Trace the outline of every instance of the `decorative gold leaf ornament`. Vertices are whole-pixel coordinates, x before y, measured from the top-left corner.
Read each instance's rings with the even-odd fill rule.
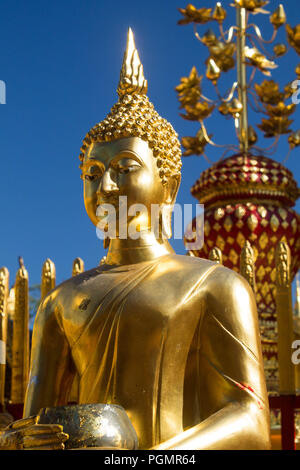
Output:
[[[208,143],[219,148],[233,148],[232,145],[219,145],[209,140],[202,120],[210,116],[216,107],[223,116],[233,116],[239,149],[244,155],[258,141],[257,134],[249,123],[248,104],[251,104],[254,111],[267,115],[258,126],[264,132],[264,136],[276,138],[275,143],[265,151],[275,151],[278,141],[278,135],[292,133],[290,126],[293,122],[289,118],[295,110],[295,104],[285,104],[285,100],[289,99],[296,91],[295,80],[285,85],[281,91],[278,84],[273,80],[265,80],[259,85],[254,79],[256,70],[269,77],[278,66],[271,57],[281,57],[287,53],[287,45],[282,42],[274,43],[279,28],[286,23],[286,14],[282,3],[272,12],[268,12],[262,9],[271,2],[267,0],[233,0],[230,5],[236,8],[236,23],[227,29],[223,28],[223,23],[226,16],[226,12],[219,1],[215,6],[212,13],[206,8],[198,9],[190,4],[184,9],[178,10],[185,16],[181,23],[194,23],[194,34],[198,40],[208,48],[209,56],[206,60],[206,78],[214,83],[217,99],[207,98],[200,89],[195,86],[188,91],[183,91],[184,85],[180,85],[182,89],[176,88],[180,104],[186,111],[183,118],[195,121],[199,120],[207,138]],[[253,23],[249,14],[268,13],[270,22],[273,26],[273,33],[270,40],[265,39],[258,25]],[[219,87],[218,81],[222,73],[228,71],[236,66],[237,80],[225,94]],[[286,29],[289,43],[293,46],[300,55],[300,24],[293,28],[287,24]],[[201,37],[196,28],[197,24],[206,23],[211,20],[217,21],[219,25],[219,35],[211,27]],[[262,44],[273,44],[273,54],[268,52]],[[253,70],[248,84],[247,66],[251,66]],[[297,141],[297,136],[292,135],[289,140],[290,146]],[[300,80],[300,64],[296,68],[296,75]],[[252,37],[256,38],[260,45],[256,47]],[[264,151],[256,146],[254,151]],[[250,28],[254,29],[254,33],[249,32]]]
[[[280,92],[278,83],[277,83],[273,80],[265,80],[260,84],[262,85],[254,84],[255,90],[259,98],[262,103],[266,103],[274,105],[278,104],[279,102],[283,100],[284,95]]]
[[[202,129],[201,129],[197,132],[196,137],[183,137],[181,140],[182,145],[185,149],[183,156],[198,155],[202,155],[205,149],[205,147],[208,143],[205,137]],[[209,138],[213,137],[209,134]]]
[[[262,119],[262,123],[258,125],[259,129],[260,129],[265,133],[264,137],[269,138],[269,137],[273,137],[277,135],[286,134],[290,133],[291,131],[289,128],[293,121],[289,120],[285,117],[271,117],[268,119]]]
[[[209,47],[210,54],[214,61],[221,71],[226,72],[235,66],[235,60],[233,56],[236,50],[236,47],[234,43],[225,44],[225,42],[217,41]]]
[[[141,64],[137,49],[136,49],[132,30],[129,28],[128,32],[126,49],[124,55],[123,62],[120,74],[120,78],[118,87],[117,92],[119,96],[139,94],[142,95],[146,95],[148,86],[144,76],[143,69],[143,65]]]
[[[266,11],[261,8],[265,6],[270,2],[266,0],[234,0],[235,6],[237,6],[245,9],[253,13],[267,13]]]
[[[186,114],[180,114],[184,119],[193,121],[197,121],[205,119],[210,116],[213,111],[215,106],[214,105],[210,105],[205,101],[198,102],[192,106],[188,105],[185,105]]]
[[[274,62],[269,60],[261,53],[260,53],[258,49],[254,47],[252,48],[251,48],[247,46],[245,48],[245,54],[246,58],[250,61],[251,64],[259,68],[263,74],[264,74],[270,77],[271,73],[268,69],[274,69],[278,67],[278,65]]]
[[[296,52],[300,55],[300,24],[293,28],[288,24],[286,26],[287,38],[290,45],[294,48]]]
[[[178,98],[181,104],[181,108],[185,107],[185,105],[192,105],[196,103],[200,99],[201,95],[201,83],[202,77],[199,76],[197,72],[196,67],[192,67],[189,77],[182,77],[179,85],[175,89],[178,94]]]
[[[185,17],[177,22],[179,23],[177,24],[182,25],[187,24],[193,22],[199,24],[204,24],[212,20],[211,14],[212,10],[212,8],[202,8],[198,9],[193,5],[192,4],[188,4],[185,9],[181,8],[178,8],[178,11]]]

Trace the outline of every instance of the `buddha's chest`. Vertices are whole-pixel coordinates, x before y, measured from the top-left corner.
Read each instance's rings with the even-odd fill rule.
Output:
[[[186,296],[166,278],[150,278],[143,280],[139,278],[128,278],[124,273],[117,275],[104,274],[97,287],[89,290],[89,295],[78,297],[77,306],[77,311],[72,314],[73,322],[65,322],[66,327],[73,339],[72,346],[73,356],[81,374],[90,366],[92,357],[95,364],[95,373],[101,361],[105,361],[105,367],[111,368],[117,362],[122,364],[122,369],[127,370],[134,368],[136,375],[139,368],[143,374],[146,367],[151,370],[155,370],[165,351],[171,351],[172,360],[170,366],[178,361],[182,361],[186,355],[198,321],[198,315],[185,300]]]
[[[192,357],[190,351],[200,319],[199,313],[189,301],[190,289],[184,289],[166,276],[131,277],[124,275],[116,277],[106,274],[96,288],[90,286],[78,298],[69,321],[65,321],[65,331],[75,339],[72,343],[72,353],[75,364],[80,376],[79,403],[115,403],[124,407],[131,419],[143,445],[149,446],[156,442],[156,432],[168,435],[169,431],[182,430],[182,422],[185,382],[188,358]],[[172,423],[172,429],[157,429],[159,423]]]

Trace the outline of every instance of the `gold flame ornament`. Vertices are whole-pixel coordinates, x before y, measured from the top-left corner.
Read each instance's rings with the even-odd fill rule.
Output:
[[[214,105],[210,105],[205,101],[198,102],[192,106],[188,105],[185,106],[186,114],[180,114],[183,118],[187,120],[196,121],[203,120],[210,116],[213,111],[215,106]]]
[[[143,65],[141,63],[138,52],[135,46],[134,38],[133,33],[131,28],[129,28],[128,33],[127,39],[127,43],[120,75],[120,79],[119,84],[117,91],[118,95],[121,96],[128,94],[132,95],[134,94],[138,94],[142,95],[147,93],[147,80],[145,80],[143,69]]]
[[[277,117],[271,117],[268,119],[262,119],[261,125],[260,123],[257,127],[265,133],[264,137],[267,138],[274,137],[278,135],[287,134],[291,132],[289,128],[293,121],[287,119],[289,118],[286,117],[279,117],[275,116]]]

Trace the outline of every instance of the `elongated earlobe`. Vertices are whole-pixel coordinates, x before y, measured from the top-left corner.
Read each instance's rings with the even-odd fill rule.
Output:
[[[172,228],[171,224],[172,218],[172,208],[173,206],[168,204],[164,204],[163,208],[160,212],[159,219],[159,235],[160,239],[170,239],[172,236]]]

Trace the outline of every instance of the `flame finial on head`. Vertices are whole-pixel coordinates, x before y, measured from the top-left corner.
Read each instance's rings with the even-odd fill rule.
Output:
[[[123,62],[120,75],[120,79],[119,84],[117,90],[119,96],[122,96],[126,94],[138,94],[142,95],[147,93],[147,80],[145,80],[143,69],[143,66],[140,60],[138,52],[135,45],[134,36],[130,27],[127,35],[127,44],[126,49],[124,55]]]
[[[135,45],[132,31],[129,27],[127,39],[127,45],[124,57],[121,71],[119,84],[117,90],[119,97],[118,102],[114,104],[110,111],[104,120],[95,125],[86,135],[83,141],[79,158],[83,162],[86,151],[92,143],[101,142],[107,142],[126,137],[137,137],[146,141],[153,153],[153,156],[156,160],[162,182],[165,185],[169,176],[174,176],[179,177],[181,169],[181,149],[177,134],[170,123],[156,112],[153,105],[149,100],[147,96],[147,82],[144,77],[143,70]]]

